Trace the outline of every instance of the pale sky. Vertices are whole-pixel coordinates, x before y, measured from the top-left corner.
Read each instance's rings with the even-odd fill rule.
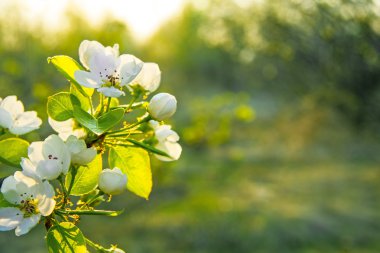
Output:
[[[22,6],[21,11],[22,16],[31,21],[43,18],[45,28],[54,28],[64,23],[64,11],[67,5],[73,5],[81,7],[77,10],[90,19],[95,24],[107,15],[111,14],[115,18],[125,21],[129,26],[136,37],[140,39],[146,38],[154,32],[161,24],[181,10],[187,0],[17,0]],[[2,0],[1,5],[13,2],[16,0]]]

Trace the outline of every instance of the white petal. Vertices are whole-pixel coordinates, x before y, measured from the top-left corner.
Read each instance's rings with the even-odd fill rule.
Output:
[[[15,204],[19,204],[21,200],[20,194],[17,190],[16,185],[17,185],[17,181],[15,180],[14,176],[10,176],[6,178],[5,179],[2,184],[1,188],[1,192],[6,200],[10,203]]]
[[[21,212],[18,208],[10,207],[6,207],[4,208],[0,208],[0,231],[8,231],[13,229],[17,227],[20,223],[23,218],[23,214]]]
[[[94,148],[87,148],[76,154],[72,154],[72,163],[81,165],[85,165],[91,162],[95,157],[97,153],[96,149]]]
[[[118,67],[118,73],[120,74],[121,86],[126,85],[135,79],[142,69],[144,64],[141,60],[136,57],[132,55],[126,54],[124,54],[119,57],[120,61],[120,63]]]
[[[94,72],[89,72],[81,70],[77,70],[76,72],[75,70],[74,76],[75,80],[81,85],[85,87],[92,88],[99,88],[101,85],[102,81],[97,74],[92,73]]]
[[[106,50],[106,49],[102,52],[100,52],[92,56],[90,60],[89,65],[90,69],[93,74],[98,76],[98,78],[102,80],[106,80],[107,79],[106,75],[113,75],[117,69],[120,60],[113,54],[112,50]]]
[[[178,143],[164,142],[165,143],[160,143],[156,145],[156,148],[163,151],[168,154],[171,158],[163,156],[157,155],[155,155],[159,160],[164,161],[169,161],[178,160],[180,156],[182,151],[182,147]]]
[[[18,101],[16,96],[9,96],[5,98],[4,98],[0,106],[2,108],[9,112],[12,116],[14,118],[15,118],[20,114],[24,112],[24,107],[21,101]]]
[[[45,159],[57,159],[57,160],[62,166],[62,171],[65,175],[69,169],[71,156],[69,150],[68,150],[66,145],[63,141],[59,136],[53,134],[46,138],[43,144],[42,152]]]
[[[158,65],[155,63],[144,63],[143,67],[141,71],[138,75],[134,81],[133,79],[132,85],[139,85],[146,90],[150,92],[154,92],[159,86],[161,79],[161,72]]]
[[[70,135],[66,141],[66,144],[70,152],[75,154],[80,152],[83,150],[87,149],[87,148],[86,144],[84,140],[80,140],[76,137],[72,135],[71,136]]]
[[[22,113],[15,119],[15,120],[11,128],[10,127],[10,132],[16,135],[20,135],[25,134],[31,131],[38,129],[42,123],[41,119],[37,117],[37,113],[34,111],[30,111]]]
[[[23,173],[28,176],[33,178],[38,177],[37,170],[36,172],[36,167],[30,160],[26,158],[22,158],[21,163],[20,162],[22,169],[23,167]]]
[[[103,94],[107,97],[119,97],[123,95],[124,97],[125,93],[124,92],[114,87],[101,87],[103,88],[98,88],[97,91]]]
[[[19,225],[16,229],[15,232],[16,236],[18,236],[23,235],[27,233],[35,226],[36,226],[39,221],[41,216],[40,214],[36,214],[22,220]]]
[[[42,186],[43,189],[42,190],[43,194],[39,195],[37,195],[38,201],[38,209],[40,213],[44,216],[47,216],[51,214],[54,209],[56,202],[53,198],[54,196],[54,190],[52,186],[49,182],[45,181]]]
[[[58,133],[65,132],[69,132],[73,130],[75,123],[76,122],[72,119],[69,119],[65,121],[56,121],[49,117],[48,120],[48,121],[50,125],[53,129],[54,130]]]
[[[58,177],[63,171],[62,165],[59,160],[43,160],[38,163],[36,170],[38,176],[42,179],[52,180],[58,178]]]
[[[79,57],[82,64],[85,68],[89,69],[89,62],[90,58],[98,52],[104,50],[104,46],[103,45],[96,41],[91,41],[85,40],[81,42],[79,49]]]
[[[28,148],[28,156],[32,163],[36,165],[38,162],[45,159],[43,155],[42,149],[43,147],[43,142],[41,141],[37,141],[39,142],[32,142]]]
[[[13,124],[13,119],[11,115],[8,111],[3,108],[0,108],[0,126],[4,128],[10,128]]]

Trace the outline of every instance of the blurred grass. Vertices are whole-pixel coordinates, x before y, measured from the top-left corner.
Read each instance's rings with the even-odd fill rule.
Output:
[[[109,208],[120,209],[125,208],[125,213],[119,218],[99,217],[84,217],[80,226],[89,237],[104,244],[116,242],[130,252],[275,252],[378,252],[380,248],[380,226],[379,201],[380,195],[378,163],[341,161],[296,161],[275,159],[258,161],[235,161],[186,150],[185,155],[176,167],[160,168],[160,172],[155,171],[155,187],[149,201],[145,202],[130,194],[114,197],[115,203]],[[36,229],[19,240],[12,232],[5,232],[0,239],[0,249],[5,252],[45,252],[42,237],[43,233],[42,229]]]

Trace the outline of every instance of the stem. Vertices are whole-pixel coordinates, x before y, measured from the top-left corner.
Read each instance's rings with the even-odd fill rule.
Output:
[[[100,116],[103,112],[104,108],[104,103],[103,99],[104,101],[103,94],[101,93],[99,93],[100,101],[100,109],[99,114]]]
[[[106,110],[106,112],[108,112],[110,108],[111,99],[113,98],[109,97],[108,98]]]
[[[67,202],[67,199],[68,195],[65,187],[63,175],[62,173],[58,178],[58,180],[61,186],[63,194],[63,199],[62,208],[64,209]]]
[[[124,111],[127,112],[131,109],[131,108],[133,104],[137,99],[140,95],[140,93],[138,93],[134,95],[131,100],[126,110]]]
[[[167,157],[171,158],[171,156],[166,153],[151,146],[141,142],[137,141],[133,139],[128,138],[124,138],[121,140],[126,141],[127,141],[135,145],[136,146],[140,147],[149,151],[156,154]],[[111,143],[114,145],[129,147],[131,146],[126,144],[120,143]]]
[[[87,238],[85,238],[86,242],[86,244],[95,249],[99,251],[104,252],[105,248],[93,242]]]
[[[67,195],[70,195],[74,182],[76,174],[77,174],[77,168],[73,166],[71,169],[71,177],[72,175],[69,187],[67,193]]]
[[[56,210],[57,213],[60,213],[66,215],[96,215],[113,216],[111,217],[117,216],[123,212],[124,210],[119,211],[101,210]]]

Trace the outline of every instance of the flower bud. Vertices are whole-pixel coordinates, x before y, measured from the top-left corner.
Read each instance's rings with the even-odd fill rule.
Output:
[[[125,251],[123,251],[123,250],[119,248],[116,248],[114,249],[110,252],[115,253],[125,253]]]
[[[115,167],[114,169],[104,169],[101,173],[99,177],[99,181],[98,184],[100,189],[104,192],[111,195],[114,195],[122,193],[126,187],[127,181],[127,176],[124,174],[122,172],[119,168]]]
[[[154,119],[160,120],[164,120],[169,118],[174,114],[176,110],[177,104],[176,98],[172,95],[167,93],[160,93],[156,95],[150,100],[150,102],[148,108],[148,110],[151,115]]]

